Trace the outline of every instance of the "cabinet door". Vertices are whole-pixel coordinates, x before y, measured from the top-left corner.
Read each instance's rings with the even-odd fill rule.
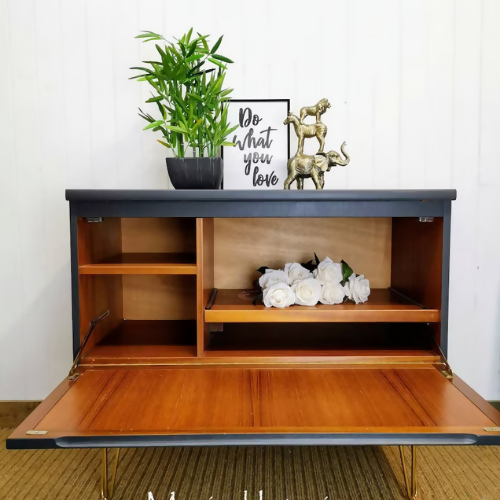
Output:
[[[373,367],[301,367],[261,368],[243,367],[88,369],[74,382],[64,381],[12,435],[7,442],[8,448],[46,448],[123,447],[268,444],[285,445],[365,445],[500,444],[500,414],[457,379],[450,381],[431,365],[412,366],[372,366]]]

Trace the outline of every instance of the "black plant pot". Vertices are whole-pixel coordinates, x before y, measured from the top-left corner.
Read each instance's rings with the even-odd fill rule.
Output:
[[[222,158],[214,157],[203,157],[199,158],[167,158],[166,163],[170,179],[175,189],[220,189],[223,176],[223,162]]]

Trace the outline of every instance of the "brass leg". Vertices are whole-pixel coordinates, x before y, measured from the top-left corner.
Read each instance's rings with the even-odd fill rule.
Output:
[[[104,448],[102,451],[102,458],[101,481],[101,500],[111,500],[113,495],[114,489],[119,458],[120,449],[117,449],[115,455],[112,472],[110,480],[108,480],[108,449]]]
[[[404,456],[404,451],[402,446],[399,447],[403,471],[405,483],[407,494],[409,500],[413,500],[417,499],[417,454],[415,445],[410,447],[411,451],[411,479],[409,476],[407,468],[406,460]]]

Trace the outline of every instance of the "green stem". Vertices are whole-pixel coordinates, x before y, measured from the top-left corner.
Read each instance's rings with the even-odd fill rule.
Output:
[[[177,152],[177,157],[180,158],[184,158],[184,149],[183,138],[182,134],[178,133]]]

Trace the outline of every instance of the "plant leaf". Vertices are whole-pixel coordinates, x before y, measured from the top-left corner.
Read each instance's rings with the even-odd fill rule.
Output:
[[[259,300],[262,301],[263,299],[263,292],[261,291],[254,299],[252,302],[253,305],[255,306]]]
[[[196,94],[190,92],[186,94],[188,95],[187,96],[191,97],[201,102],[203,102],[203,98],[200,96]]]
[[[203,50],[207,53],[209,53],[209,48],[206,40],[207,36],[201,36],[199,32],[198,35],[200,38],[202,42],[203,46]]]
[[[237,125],[233,127],[228,130],[224,133],[226,137],[233,132],[240,126],[238,125]]]
[[[173,147],[169,144],[163,141],[159,140],[157,140],[158,142],[168,148],[172,148]]]
[[[196,60],[198,60],[206,56],[203,54],[194,54],[186,58],[186,62],[192,62]]]
[[[353,271],[347,263],[343,260],[341,262],[342,279],[343,277],[342,284],[343,285],[345,285],[349,278],[353,273]]]
[[[233,61],[226,57],[221,55],[215,54],[214,54],[211,56],[215,59],[229,63],[233,63]]]
[[[188,51],[187,50],[186,59],[187,61],[194,53],[196,49],[197,44],[196,43],[192,43]]]
[[[262,273],[260,274],[264,274],[269,267],[265,266],[261,266],[260,268],[255,271]]]
[[[311,260],[306,263],[301,263],[301,266],[308,270],[308,271],[313,272],[316,268],[317,266],[311,262],[313,261]]]
[[[210,52],[211,54],[215,54],[221,43],[223,38],[223,36],[221,36],[217,41]]]
[[[237,145],[235,143],[231,142],[224,141],[221,145],[224,146],[229,147],[233,146],[233,147]]]
[[[155,121],[146,126],[143,130],[146,130],[157,127],[164,124],[163,120],[157,120],[159,121]]]
[[[208,60],[214,64],[215,64],[226,71],[227,67],[219,61],[216,60],[212,58],[208,58]]]
[[[175,132],[182,133],[180,134],[185,134],[187,133],[186,130],[180,127],[173,125],[165,125],[165,129],[166,128]]]
[[[195,124],[191,130],[191,133],[197,132],[196,131],[203,122],[203,118],[200,118]]]

